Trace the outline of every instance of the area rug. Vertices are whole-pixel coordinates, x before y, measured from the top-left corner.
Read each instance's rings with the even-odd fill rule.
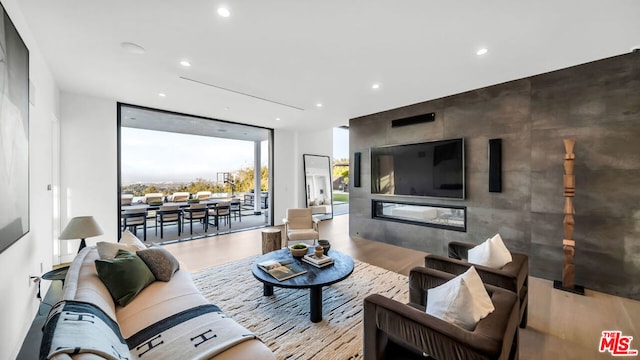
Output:
[[[309,290],[274,288],[274,296],[263,296],[263,285],[251,275],[251,265],[257,257],[251,257],[211,268],[193,274],[194,283],[210,301],[220,307],[224,313],[256,334],[276,355],[277,359],[312,359],[317,360],[362,359],[362,337],[363,299],[370,294],[379,293],[404,303],[408,302],[408,277],[354,259],[355,267],[351,276],[339,283],[323,288],[323,321],[313,324],[309,319]]]

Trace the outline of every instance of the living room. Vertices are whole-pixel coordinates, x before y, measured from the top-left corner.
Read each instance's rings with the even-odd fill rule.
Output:
[[[164,83],[144,74],[144,61],[129,52],[123,56],[133,57],[134,69],[141,75],[116,84],[121,92],[111,93],[102,90],[113,85],[110,72],[118,73],[118,69],[88,68],[90,72],[104,74],[88,83],[86,88],[77,87],[75,78],[85,74],[66,73],[67,69],[49,60],[52,48],[61,47],[61,52],[74,50],[78,62],[88,63],[92,60],[77,49],[92,41],[69,44],[62,38],[49,42],[41,41],[42,28],[62,28],[63,22],[87,25],[82,12],[75,13],[73,7],[79,4],[55,5],[61,9],[50,10],[49,19],[34,17],[34,8],[45,5],[35,1],[2,0],[2,4],[29,49],[30,104],[29,109],[29,212],[30,228],[28,233],[0,254],[0,269],[3,273],[2,294],[12,294],[1,298],[0,303],[1,313],[0,336],[3,340],[0,358],[11,358],[15,356],[38,308],[37,287],[28,277],[42,274],[60,262],[60,255],[77,252],[77,243],[72,241],[63,243],[55,239],[70,218],[85,214],[94,216],[103,227],[105,234],[90,241],[112,241],[118,237],[117,170],[117,102],[123,102],[215,118],[244,119],[254,120],[255,114],[234,111],[243,105],[236,99],[229,99],[229,110],[224,109],[223,101],[212,103],[211,94],[193,89],[193,81],[186,85],[173,79]],[[575,43],[553,43],[557,47],[548,54],[521,53],[508,59],[503,77],[496,80],[483,77],[494,67],[486,68],[486,61],[464,70],[464,74],[432,90],[418,87],[411,78],[418,78],[417,82],[429,82],[434,75],[430,71],[417,76],[417,72],[395,81],[391,71],[379,90],[406,85],[407,90],[416,89],[409,98],[383,98],[384,92],[369,94],[368,103],[380,103],[373,107],[364,107],[358,102],[348,117],[339,117],[331,108],[330,102],[325,101],[322,108],[313,103],[307,113],[313,113],[310,127],[295,128],[296,119],[304,119],[297,109],[290,109],[278,120],[272,104],[259,109],[270,118],[262,125],[275,128],[274,145],[274,225],[279,225],[288,207],[304,207],[304,195],[302,154],[330,154],[332,146],[332,126],[345,124],[351,119],[487,87],[507,81],[516,80],[593,61],[621,56],[631,63],[628,86],[637,88],[637,61],[627,55],[637,43],[638,23],[632,16],[638,13],[638,4],[630,1],[611,4],[595,1],[544,5],[541,10],[567,17],[554,23],[560,33],[560,24],[571,23],[571,10],[580,15],[576,27]],[[522,149],[517,138],[504,132],[487,132],[468,141],[469,149],[475,149],[466,161],[474,177],[468,178],[470,225],[465,236],[471,239],[474,234],[483,232],[472,239],[478,241],[502,230],[491,226],[491,221],[506,224],[505,238],[519,238],[506,245],[520,251],[531,251],[538,264],[531,267],[532,274],[549,280],[561,275],[562,213],[562,168],[547,168],[543,165],[564,157],[562,145],[550,140],[561,140],[562,135],[549,129],[535,134],[542,140],[538,146],[551,148],[540,159],[530,147]],[[595,196],[597,203],[617,208],[616,217],[609,217],[610,213],[593,211],[592,216],[604,215],[611,223],[603,227],[588,228],[591,218],[576,221],[576,235],[597,232],[600,243],[576,237],[577,248],[578,278],[587,288],[597,286],[599,291],[610,291],[626,298],[637,299],[637,248],[638,244],[637,211],[631,205],[638,193],[631,180],[637,171],[637,143],[632,140],[637,133],[637,98],[625,92],[599,94],[627,104],[629,111],[618,109],[626,119],[624,127],[617,130],[624,141],[621,145],[627,151],[613,154],[634,154],[622,159],[604,152],[598,163],[621,164],[619,173],[599,174],[603,179],[593,188],[581,188],[581,184],[588,184],[588,177],[577,174],[576,194],[576,212],[584,211],[579,196]],[[504,137],[505,165],[505,188],[503,194],[490,194],[479,181],[484,181],[486,142],[490,137]],[[368,229],[387,235],[398,232],[397,225],[386,227],[363,215],[363,209],[371,206],[367,191],[367,183],[363,181],[359,197],[351,198],[349,235],[367,237],[361,228],[371,223],[378,224]],[[398,133],[391,133],[387,145],[446,138],[468,137],[467,133],[453,133],[454,128],[421,138],[410,126]],[[447,241],[460,238],[460,233],[412,226],[405,243],[397,244],[411,248],[418,248],[417,237],[435,237]],[[587,168],[587,149],[603,150],[597,147],[604,138],[592,137],[595,141],[591,144],[577,140],[576,157]],[[532,205],[512,216],[505,214],[523,200],[508,197],[512,188],[519,193],[525,188]],[[446,107],[428,103],[410,109],[419,112],[436,112],[436,122],[430,125],[446,125],[442,112]],[[353,135],[351,152],[366,153],[368,136]],[[157,92],[142,94],[133,89],[136,82],[147,82],[158,86]],[[583,108],[592,124],[599,123],[608,113]],[[120,42],[139,40],[119,37],[110,41],[116,49],[103,52],[104,57],[116,56]],[[546,202],[537,204],[529,189],[535,183]],[[519,71],[520,63],[528,58],[536,58],[537,65]],[[394,49],[397,38],[388,38],[376,33],[385,42],[380,44]],[[531,157],[539,167],[521,166],[519,159]],[[118,21],[134,23],[136,11],[131,11]],[[472,118],[478,108],[454,108],[459,112],[469,111],[465,118]],[[426,21],[435,14],[416,4]],[[100,24],[109,28],[118,22],[108,17]],[[242,76],[261,78],[259,73],[246,70]],[[589,264],[579,264],[581,254],[589,254]],[[389,121],[394,115],[401,117],[411,115],[390,112],[383,121]],[[530,123],[521,121],[507,127],[531,127]],[[523,18],[515,16],[507,23],[514,27]],[[152,16],[155,4],[147,3],[139,6],[148,6],[148,16]],[[521,82],[506,92],[521,93]],[[176,49],[169,57],[181,57],[184,50]],[[184,105],[178,105],[173,98],[189,98]],[[308,90],[308,97],[320,98],[317,91]],[[308,48],[311,57],[321,57],[321,53]],[[547,37],[540,36],[539,42],[551,41],[552,37],[547,32]],[[511,47],[529,47],[527,43],[510,43]],[[608,272],[600,277],[594,272],[604,267]],[[150,53],[158,40],[146,44]],[[606,183],[617,184],[604,194]],[[360,40],[359,33],[349,37],[349,41]],[[616,228],[619,219],[625,219],[625,226]],[[527,219],[538,215],[542,220],[534,222]],[[481,99],[493,96],[478,91]],[[535,228],[550,223],[556,224],[539,230]],[[247,59],[257,54],[250,52],[241,58]],[[474,219],[472,209],[483,215]],[[49,285],[46,281],[41,284],[44,292]],[[614,237],[609,235],[610,229],[617,229]],[[295,88],[295,83],[287,81],[286,86]],[[332,53],[344,61],[344,54]],[[375,240],[385,242],[389,240],[369,236]],[[542,206],[544,211],[538,213],[535,206]],[[166,92],[165,97],[157,96],[158,91]],[[306,47],[292,40],[289,44]],[[322,14],[332,13],[327,6]],[[530,32],[541,31],[532,25]],[[359,126],[355,120],[351,126],[355,129]],[[523,115],[517,111],[506,115]],[[468,33],[475,30],[462,26]],[[36,23],[33,19],[41,19],[43,24]],[[622,181],[627,185],[621,186],[615,181]],[[251,70],[253,63],[244,63]],[[363,131],[375,130],[373,125]],[[416,43],[404,45],[410,49]],[[73,31],[83,32],[81,26]],[[549,178],[548,188],[543,180]],[[586,48],[598,49],[589,53]],[[227,118],[225,111],[234,114]],[[531,16],[537,22],[541,17]],[[468,48],[476,46],[467,42]],[[396,62],[394,68],[403,66]],[[494,219],[490,213],[499,214]],[[515,157],[508,155],[518,151]],[[496,202],[496,206],[484,206]],[[130,5],[120,4],[124,9]],[[558,118],[568,114],[559,113]],[[571,130],[570,124],[563,128]],[[613,237],[612,242],[603,243]],[[476,195],[482,198],[476,202]]]

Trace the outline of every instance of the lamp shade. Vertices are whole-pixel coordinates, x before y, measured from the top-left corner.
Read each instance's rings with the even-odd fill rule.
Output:
[[[103,230],[93,217],[94,216],[79,216],[71,219],[65,228],[60,235],[59,239],[63,240],[80,239],[84,239],[90,237],[101,235],[104,233]]]

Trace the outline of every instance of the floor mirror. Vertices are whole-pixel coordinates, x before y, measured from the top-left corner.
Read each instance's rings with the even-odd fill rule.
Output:
[[[307,207],[312,209],[313,216],[322,219],[329,219],[333,218],[333,208],[331,171],[330,156],[304,154],[303,158],[305,178],[306,200]]]

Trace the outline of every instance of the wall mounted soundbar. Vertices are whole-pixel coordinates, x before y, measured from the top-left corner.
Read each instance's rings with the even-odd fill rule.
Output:
[[[428,114],[423,114],[405,118],[400,119],[392,120],[392,127],[398,127],[417,124],[422,123],[433,122],[435,119],[435,113],[426,113]]]

